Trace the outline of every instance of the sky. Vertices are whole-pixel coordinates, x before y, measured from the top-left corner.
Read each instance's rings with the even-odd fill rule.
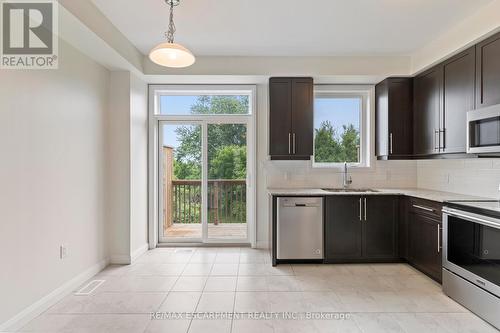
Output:
[[[340,133],[342,130],[342,125],[353,124],[355,128],[359,130],[360,104],[359,98],[315,98],[314,107],[314,127],[319,129],[321,122],[328,120],[331,122],[334,128],[338,128]]]
[[[351,123],[359,130],[360,103],[359,98],[315,98],[314,107],[314,127],[318,129],[322,121],[330,120],[334,127],[339,129],[340,133],[342,129],[342,125]],[[175,110],[175,112],[167,112],[170,114],[183,115],[190,114],[191,106],[195,103],[198,96],[162,96],[161,109],[161,114],[167,114],[166,105],[171,110]],[[165,125],[163,131],[164,145],[178,147],[179,143],[176,136],[175,129],[180,125]]]

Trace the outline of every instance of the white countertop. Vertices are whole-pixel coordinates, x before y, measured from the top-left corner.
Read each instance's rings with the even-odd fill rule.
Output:
[[[425,189],[408,188],[398,189],[387,189],[373,188],[378,192],[343,192],[345,191],[334,192],[326,191],[319,188],[269,188],[268,191],[270,195],[285,195],[283,196],[291,195],[314,196],[341,195],[403,195],[425,199],[440,202],[459,200],[491,200],[491,198],[487,198],[467,195],[454,193],[437,191]]]

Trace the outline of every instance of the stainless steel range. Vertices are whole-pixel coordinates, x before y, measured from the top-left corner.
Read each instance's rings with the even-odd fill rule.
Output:
[[[498,328],[500,328],[500,201],[456,201],[447,203],[443,211],[443,290],[446,294]]]

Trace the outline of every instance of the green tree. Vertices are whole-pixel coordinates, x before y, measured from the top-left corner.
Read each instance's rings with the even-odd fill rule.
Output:
[[[324,163],[358,162],[358,152],[360,140],[359,137],[359,131],[351,124],[342,126],[342,131],[341,135],[337,129],[333,127],[330,121],[323,121],[318,129],[315,130],[315,162]]]
[[[246,176],[246,148],[242,146],[231,145],[222,147],[218,150],[210,161],[209,172],[209,177],[212,179],[244,179]]]
[[[241,161],[246,161],[246,126],[241,124],[208,124],[208,146],[209,176],[213,179],[244,179],[246,175],[246,162],[241,165]],[[180,144],[175,153],[174,175],[178,179],[201,179],[201,126],[180,126],[176,128],[177,139]],[[248,110],[248,96],[200,96],[191,108],[191,114],[246,114]],[[228,175],[228,170],[236,166],[240,168]]]
[[[315,130],[315,162],[321,162],[325,163],[330,162],[335,162],[334,158],[339,155],[341,147],[336,139],[336,131],[333,127],[330,121],[323,121],[320,126],[320,128]]]

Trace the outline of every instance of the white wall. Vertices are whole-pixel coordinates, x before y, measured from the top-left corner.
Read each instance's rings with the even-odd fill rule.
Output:
[[[60,68],[56,70],[0,70],[0,219],[0,323],[4,322],[30,305],[90,268],[98,266],[107,258],[105,232],[105,213],[106,207],[105,170],[106,166],[105,137],[109,79],[109,72],[80,53],[64,42],[60,40]],[[62,243],[68,246],[68,256],[63,261],[59,257],[59,247]]]
[[[302,57],[287,56],[283,57],[272,57],[214,56],[198,56],[195,64],[187,68],[175,69],[162,67],[151,62],[148,57],[144,57],[144,73],[150,75],[254,75],[277,76],[294,75],[321,76],[330,75],[341,76],[345,75],[350,76],[360,75],[365,76],[379,76],[379,80],[385,79],[382,73],[389,75],[409,75],[411,68],[411,56],[346,56]]]
[[[423,160],[417,162],[418,182],[418,187],[437,190],[485,197],[499,199],[500,197],[499,187],[500,183],[500,159],[481,159],[439,160]]]
[[[495,0],[487,5],[482,7],[477,11],[442,34],[435,37],[431,42],[412,54],[412,73],[419,72],[460,51],[463,50],[477,42],[494,33],[500,29],[500,0]]]
[[[130,254],[130,168],[130,72],[111,72],[109,103],[109,115],[107,137],[107,150],[108,164],[107,168],[108,178],[107,206],[109,229],[108,235],[111,261],[117,263],[128,263]]]
[[[129,72],[118,71],[111,73],[109,125],[108,132],[108,195],[108,208],[110,256],[111,263],[130,263],[139,252],[147,249],[147,221],[148,213],[147,196],[147,162],[148,133],[147,124],[147,84]]]
[[[132,259],[143,251],[147,249],[148,243],[148,115],[147,86],[145,82],[131,74],[130,81],[130,218],[131,228],[131,253]]]

